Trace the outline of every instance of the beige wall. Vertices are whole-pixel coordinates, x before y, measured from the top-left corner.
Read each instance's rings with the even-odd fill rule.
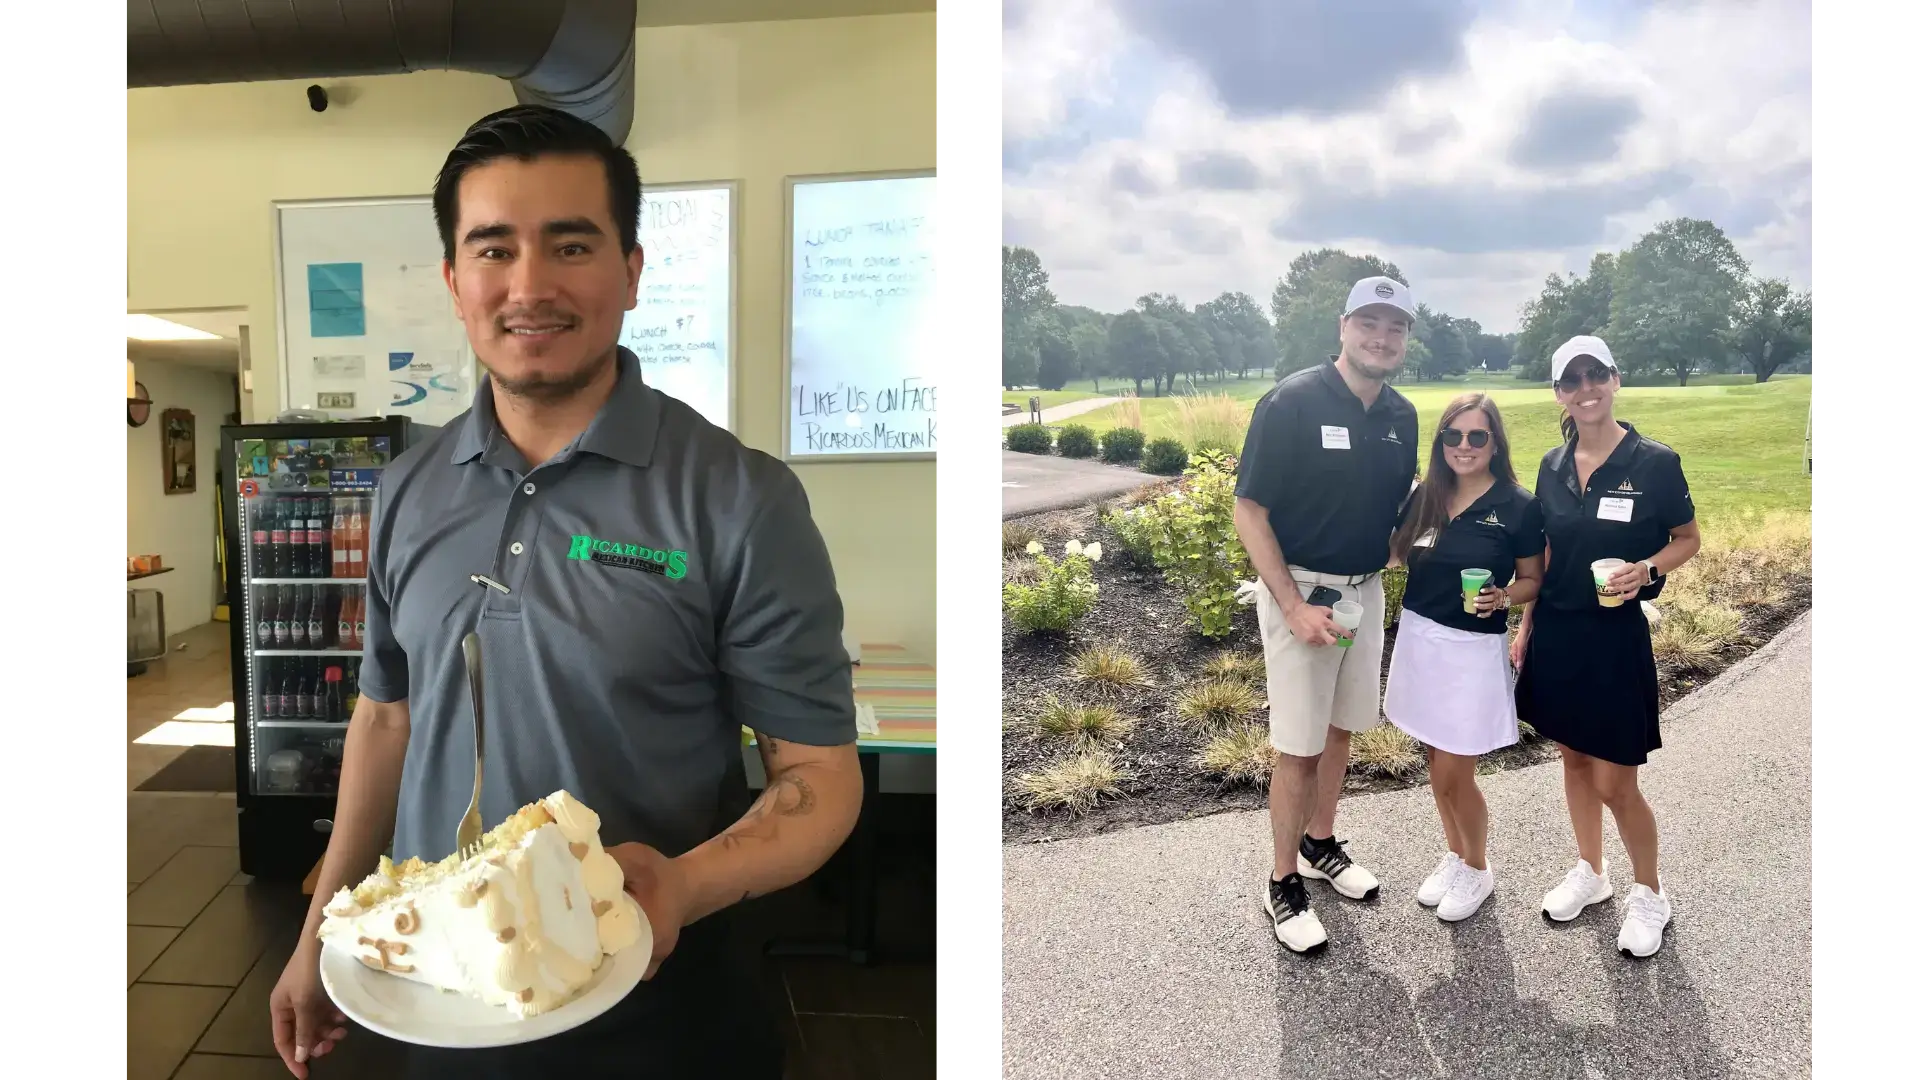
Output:
[[[233,377],[200,368],[149,360],[136,363],[137,375],[153,402],[149,421],[140,427],[127,429],[128,510],[127,554],[160,554],[164,565],[176,568],[170,573],[142,581],[132,587],[157,589],[163,594],[168,634],[175,634],[210,621],[219,592],[216,540],[215,480],[218,430],[233,407]],[[193,494],[163,494],[161,434],[163,409],[185,408],[195,416],[197,483]]]
[[[740,336],[736,368],[740,436],[746,444],[777,454],[784,397],[782,378],[783,187],[785,175],[927,168],[935,164],[935,39],[933,14],[642,29],[637,35],[638,102],[629,145],[646,183],[741,180]],[[506,82],[483,76],[432,72],[348,81],[327,113],[309,111],[299,82],[129,90],[129,309],[246,306],[254,312],[254,392],[248,419],[270,419],[279,404],[270,203],[277,199],[426,194],[447,150],[471,121],[514,102]],[[832,551],[851,630],[870,640],[897,641],[931,656],[934,649],[934,466],[930,463],[796,465]]]

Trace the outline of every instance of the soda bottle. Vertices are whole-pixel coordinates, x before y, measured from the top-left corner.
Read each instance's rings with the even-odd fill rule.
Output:
[[[365,572],[365,552],[364,543],[366,522],[363,507],[363,499],[355,498],[350,501],[347,524],[348,576],[352,578],[364,577]]]
[[[251,521],[251,575],[256,578],[271,576],[270,558],[271,522],[268,509],[270,502],[264,497],[256,496],[246,500]]]
[[[279,715],[279,698],[272,679],[273,669],[271,660],[264,658],[259,661],[259,719],[277,719]]]
[[[294,586],[295,596],[293,609],[290,619],[290,646],[295,649],[304,649],[308,647],[308,622],[311,612],[311,599],[309,586]]]
[[[271,586],[256,586],[252,590],[255,648],[260,649],[272,649],[274,644],[273,610],[276,590]]]
[[[331,576],[338,578],[349,578],[347,507],[350,501],[347,497],[338,497],[333,500],[333,513],[330,538],[331,558]]]
[[[324,704],[320,718],[330,723],[341,723],[346,720],[344,692],[342,682],[343,672],[340,666],[329,666],[325,673],[325,685]]]
[[[335,647],[342,649],[353,649],[353,586],[342,586],[337,619],[337,632]]]
[[[295,685],[295,719],[306,720],[314,718],[314,682],[304,660],[299,660],[300,668]]]
[[[266,576],[278,578],[290,576],[288,559],[289,535],[288,523],[282,499],[275,499],[271,505],[269,538],[270,554]]]
[[[355,587],[356,595],[354,607],[354,639],[352,647],[356,650],[363,650],[365,646],[364,638],[365,632],[365,612],[364,587]]]
[[[334,622],[330,617],[332,613],[332,591],[321,583],[313,587],[313,607],[307,611],[307,649],[312,650],[324,650],[328,644],[326,637]]]
[[[273,612],[273,625],[274,647],[278,649],[286,649],[291,647],[291,627],[292,609],[294,604],[293,587],[289,585],[281,585],[274,590],[279,594]]]
[[[332,576],[331,536],[329,526],[329,496],[321,495],[311,499],[308,514],[309,566],[312,577],[321,578]]]
[[[297,676],[296,667],[297,661],[289,660],[281,671],[278,688],[278,718],[283,719],[297,719],[296,705],[297,697]]]

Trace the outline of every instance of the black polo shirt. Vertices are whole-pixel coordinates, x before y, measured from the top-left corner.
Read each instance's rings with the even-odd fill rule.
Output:
[[[1488,584],[1504,588],[1514,580],[1517,560],[1541,555],[1546,543],[1541,502],[1519,485],[1498,482],[1449,523],[1431,546],[1415,546],[1408,558],[1408,575],[1402,607],[1448,627],[1464,631],[1504,634],[1508,621],[1503,611],[1483,618],[1465,612],[1460,577],[1461,570],[1486,569],[1493,573]]]
[[[1336,575],[1370,574],[1385,568],[1390,536],[1417,470],[1418,416],[1413,406],[1391,386],[1384,386],[1371,408],[1365,408],[1331,361],[1290,375],[1267,393],[1255,407],[1240,460],[1236,493],[1263,506],[1287,563],[1315,572]]]
[[[1622,423],[1627,435],[1591,476],[1585,493],[1580,490],[1574,455],[1577,438],[1549,451],[1542,459],[1536,489],[1544,511],[1546,535],[1551,550],[1540,603],[1561,610],[1616,610],[1600,608],[1592,577],[1591,562],[1610,557],[1635,562],[1651,558],[1669,543],[1671,531],[1694,521],[1694,510],[1679,454],[1668,446],[1639,434],[1630,424]],[[1661,568],[1663,577],[1638,593],[1637,600],[1653,600],[1663,588],[1669,568]]]

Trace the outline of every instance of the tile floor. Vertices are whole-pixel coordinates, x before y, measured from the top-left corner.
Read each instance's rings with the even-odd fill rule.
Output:
[[[132,790],[181,751],[132,741],[183,714],[215,733],[222,722],[214,710],[231,698],[226,624],[215,623],[177,635],[169,657],[128,680],[128,999],[130,1080],[261,1080],[289,1075],[273,1051],[266,1002],[297,936],[308,903],[296,884],[257,882],[239,872],[232,794],[139,792]],[[931,963],[887,963],[863,968],[832,960],[769,958],[764,971],[772,997],[785,1000],[780,1013],[788,1044],[788,1077],[804,1080],[911,1080],[934,1073],[934,977]],[[879,939],[890,951],[931,955],[933,914],[932,809],[927,797],[883,796]],[[742,920],[751,938],[825,935],[837,926],[837,862],[805,884],[748,905]],[[400,1056],[398,1044],[357,1029],[313,1071],[316,1078],[392,1076]]]

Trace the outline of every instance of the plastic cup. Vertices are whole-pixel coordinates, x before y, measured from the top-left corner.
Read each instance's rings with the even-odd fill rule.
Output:
[[[1332,605],[1332,617],[1335,623],[1352,634],[1359,628],[1363,611],[1362,606],[1354,601],[1341,600]],[[1336,638],[1337,645],[1343,648],[1352,647],[1353,636],[1345,636]]]
[[[1591,565],[1594,582],[1600,605],[1604,607],[1620,607],[1625,601],[1624,595],[1610,594],[1606,591],[1609,578],[1621,567],[1625,565],[1625,561],[1616,557],[1594,561]]]
[[[1481,591],[1490,581],[1492,571],[1485,569],[1463,569],[1460,574],[1464,611],[1469,614],[1478,614],[1476,602]]]

